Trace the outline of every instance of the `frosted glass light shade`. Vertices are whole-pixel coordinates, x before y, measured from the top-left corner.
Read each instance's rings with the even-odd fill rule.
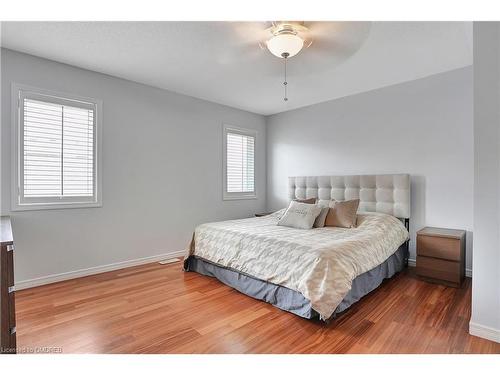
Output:
[[[303,47],[304,42],[299,36],[292,34],[277,34],[267,41],[267,46],[270,52],[277,57],[282,58],[284,53],[288,53],[288,57],[294,56],[300,52]]]

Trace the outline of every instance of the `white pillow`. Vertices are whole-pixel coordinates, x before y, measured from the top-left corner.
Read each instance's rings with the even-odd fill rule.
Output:
[[[301,203],[295,201],[291,201],[288,208],[283,216],[278,220],[278,225],[290,227],[300,229],[311,229],[316,218],[321,212],[321,208],[315,204],[311,204]]]

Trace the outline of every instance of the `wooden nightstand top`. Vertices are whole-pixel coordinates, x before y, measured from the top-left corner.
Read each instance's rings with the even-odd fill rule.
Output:
[[[418,231],[416,235],[421,235],[439,237],[452,238],[456,239],[460,239],[465,236],[466,232],[465,230],[449,229],[444,228],[428,227],[424,227],[424,228]]]

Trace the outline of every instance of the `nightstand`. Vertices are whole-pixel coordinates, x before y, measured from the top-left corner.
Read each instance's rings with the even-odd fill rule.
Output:
[[[267,212],[265,213],[255,213],[255,217],[261,217],[266,216],[272,213],[273,212]]]
[[[466,232],[462,230],[447,229],[441,228],[425,227],[417,232],[417,247],[416,274],[432,282],[436,282],[455,287],[460,287],[465,275],[465,242]]]

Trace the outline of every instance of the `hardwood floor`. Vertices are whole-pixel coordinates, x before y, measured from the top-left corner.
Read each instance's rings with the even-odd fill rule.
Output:
[[[44,350],[67,353],[85,352],[90,353],[500,353],[500,344],[468,335],[471,298],[470,278],[460,290],[419,281],[410,269],[389,280],[328,325],[320,322],[303,319],[241,294],[212,278],[182,271],[180,262],[168,265],[150,264],[21,291],[16,294],[18,345],[22,352],[31,352],[38,348],[49,348]]]

